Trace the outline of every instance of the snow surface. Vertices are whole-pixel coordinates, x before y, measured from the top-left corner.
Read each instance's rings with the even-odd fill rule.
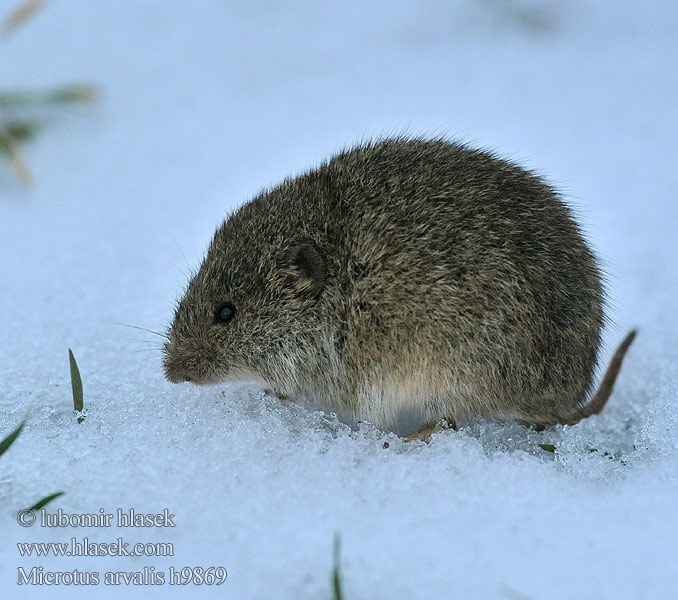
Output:
[[[673,0],[548,2],[540,0],[364,3],[127,1],[54,3],[0,46],[0,83],[5,90],[91,80],[101,85],[102,99],[92,107],[51,111],[48,126],[23,152],[37,182],[24,191],[0,163],[0,435],[10,431],[30,411],[26,429],[0,461],[0,587],[2,598],[331,598],[332,535],[341,533],[345,599],[407,598],[612,599],[676,598],[678,593],[678,346],[677,309],[678,144],[678,8]],[[161,331],[171,317],[172,306],[225,212],[281,179],[362,138],[404,132],[448,135],[488,147],[541,172],[568,194],[609,274],[610,318],[601,364],[631,326],[640,327],[607,410],[579,425],[536,432],[511,424],[472,422],[423,444],[404,445],[394,436],[367,427],[353,432],[332,416],[275,400],[244,384],[201,389],[163,381],[156,336],[110,324],[118,321]],[[41,565],[45,571],[138,571],[144,567],[225,566],[230,576],[222,586],[17,586],[17,569]],[[88,513],[133,508],[139,513],[174,512],[176,528],[19,528],[15,511],[58,489],[67,492],[47,512]],[[172,542],[173,558],[19,558],[16,542],[67,541],[74,536],[92,541]],[[79,426],[73,416],[66,348],[73,348],[82,374],[89,417]],[[554,444],[555,455],[536,444]]]

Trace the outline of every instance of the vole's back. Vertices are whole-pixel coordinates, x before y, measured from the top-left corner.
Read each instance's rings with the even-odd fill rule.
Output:
[[[471,415],[510,416],[538,424],[557,423],[573,415],[591,387],[602,322],[602,293],[598,268],[566,206],[544,181],[520,168],[487,154],[439,141],[387,141],[341,154],[313,175],[328,190],[319,201],[319,216],[326,212],[334,284],[326,292],[336,322],[335,347],[353,392],[339,395],[360,417],[382,424],[408,417],[456,419]]]

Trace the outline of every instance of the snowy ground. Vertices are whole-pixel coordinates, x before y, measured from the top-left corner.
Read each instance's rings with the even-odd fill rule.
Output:
[[[456,2],[323,3],[231,2],[55,2],[0,47],[0,87],[40,87],[72,81],[97,81],[104,95],[95,107],[57,111],[38,139],[23,150],[37,183],[27,192],[0,163],[0,438],[30,413],[25,431],[0,461],[0,588],[5,598],[330,598],[331,538],[340,532],[345,599],[407,598],[620,599],[670,598],[678,595],[678,349],[676,318],[678,197],[678,80],[676,76],[678,12],[674,0],[575,2],[460,0]],[[367,428],[355,433],[325,414],[282,404],[245,385],[198,389],[164,382],[154,336],[110,324],[117,321],[162,330],[189,266],[196,266],[224,212],[281,178],[312,165],[330,153],[363,137],[402,131],[449,135],[490,147],[544,173],[568,194],[609,274],[610,315],[616,324],[606,331],[602,363],[631,326],[640,328],[606,412],[577,426],[534,433],[516,425],[476,422],[435,437],[431,445],[402,445],[396,437]],[[65,571],[169,571],[170,566],[226,566],[229,579],[221,586],[17,586],[17,567]],[[58,489],[67,493],[48,508],[73,513],[113,512],[117,509],[175,513],[175,528],[20,528],[15,511]],[[75,536],[93,541],[172,542],[173,558],[20,558],[16,542],[67,541]],[[81,426],[73,420],[67,356],[69,345],[78,359],[91,414]],[[555,455],[536,444],[554,444]],[[5,14],[15,2],[0,4]]]

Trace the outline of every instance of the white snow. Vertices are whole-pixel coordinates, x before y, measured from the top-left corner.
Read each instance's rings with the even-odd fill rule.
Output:
[[[81,80],[99,83],[103,96],[94,106],[53,110],[38,139],[22,148],[36,185],[26,192],[0,162],[0,438],[30,413],[25,430],[0,461],[0,588],[5,598],[331,598],[332,535],[340,532],[345,598],[669,599],[678,595],[678,328],[676,324],[678,195],[678,45],[678,7],[670,0],[548,2],[544,0],[367,3],[183,2],[55,2],[0,46],[0,87],[32,89]],[[355,433],[328,414],[273,400],[247,384],[201,388],[169,385],[161,375],[157,336],[111,324],[116,321],[163,331],[186,281],[226,212],[287,175],[294,174],[360,138],[403,132],[448,135],[494,149],[544,174],[566,192],[607,270],[612,326],[606,330],[601,366],[630,327],[640,328],[606,411],[576,426],[536,432],[511,424],[472,422],[423,444],[404,445],[395,437],[366,426]],[[46,571],[137,571],[152,566],[166,574],[171,566],[226,566],[229,579],[221,586],[17,586],[17,567],[42,566]],[[67,492],[46,509],[70,514],[124,511],[175,513],[175,528],[20,528],[16,511],[59,489]],[[114,541],[121,535],[128,542],[172,542],[174,557],[19,557],[17,542]],[[80,365],[89,417],[80,426],[73,417],[67,352],[71,346]],[[554,444],[555,455],[536,444]]]

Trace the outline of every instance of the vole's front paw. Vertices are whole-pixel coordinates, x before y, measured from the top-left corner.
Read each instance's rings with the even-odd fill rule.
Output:
[[[446,420],[444,419],[437,421],[432,421],[424,425],[419,429],[403,438],[405,442],[422,441],[426,443],[430,443],[430,437],[434,434],[449,428],[456,430],[457,426],[455,421],[450,419]]]
[[[267,388],[263,390],[265,395],[274,396],[278,398],[279,400],[283,401],[292,400],[289,396],[282,394],[274,390],[272,390]]]

